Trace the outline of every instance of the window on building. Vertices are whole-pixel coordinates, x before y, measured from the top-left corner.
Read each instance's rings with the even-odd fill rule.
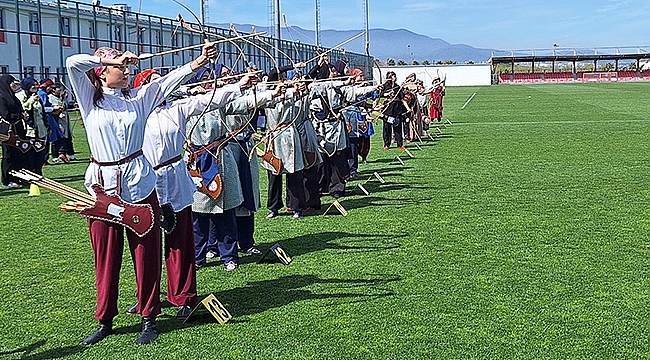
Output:
[[[113,40],[116,41],[121,41],[122,39],[122,30],[120,25],[116,25],[115,27],[114,25],[114,35]]]
[[[69,36],[71,35],[70,30],[70,18],[66,17],[61,17],[61,31],[62,35]]]
[[[0,9],[0,29],[5,29],[4,18],[5,20],[5,14],[4,9]]]
[[[88,34],[89,38],[94,39],[96,38],[95,23],[94,21],[89,21],[89,30]]]
[[[32,32],[40,32],[40,23],[39,18],[37,13],[30,13],[29,16],[29,31]]]
[[[153,43],[157,45],[162,45],[162,40],[161,31],[159,30],[154,30],[153,36],[154,34]]]
[[[8,66],[0,66],[0,73],[4,74],[8,73]]]

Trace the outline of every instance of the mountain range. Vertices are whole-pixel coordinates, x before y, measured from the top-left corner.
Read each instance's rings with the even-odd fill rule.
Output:
[[[476,48],[465,44],[451,44],[439,38],[433,38],[404,29],[391,30],[383,29],[369,29],[370,46],[369,50],[370,54],[383,63],[388,59],[402,60],[410,64],[414,60],[422,63],[425,59],[432,63],[450,60],[460,63],[472,62],[477,63],[483,63],[490,59],[491,53],[497,50]],[[333,47],[358,34],[362,30],[320,30],[321,46],[328,47]],[[314,44],[314,31],[304,29],[292,25],[288,30],[285,26],[281,28],[281,37],[286,40],[299,41],[303,43]],[[365,44],[364,35],[342,46],[348,51],[365,54]],[[251,32],[251,24],[234,24],[237,29],[243,32]],[[210,25],[222,28],[228,28],[230,24],[211,23]],[[256,26],[257,30],[272,33],[267,27]]]

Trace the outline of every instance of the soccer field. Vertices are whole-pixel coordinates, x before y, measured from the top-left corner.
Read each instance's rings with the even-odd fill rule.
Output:
[[[613,83],[447,88],[444,117],[452,122],[435,142],[425,142],[421,151],[408,145],[415,159],[401,154],[404,166],[394,160],[399,150],[382,151],[379,125],[368,164],[359,168],[364,180],[377,170],[387,183],[367,182],[368,197],[358,191],[341,201],[350,215],[309,216],[297,221],[286,215],[267,221],[263,208],[256,216],[256,240],[263,250],[279,242],[294,259],[291,265],[255,263],[255,259],[243,256],[241,269],[228,274],[216,263],[197,272],[199,295],[215,294],[234,317],[221,326],[203,308],[184,324],[174,318],[176,308],[166,303],[159,320],[160,338],[147,347],[135,345],[141,329],[139,317],[123,314],[135,298],[133,267],[128,250],[124,254],[119,302],[122,313],[115,320],[116,334],[89,348],[79,343],[96,329],[93,258],[85,220],[56,208],[64,199],[50,192],[28,198],[28,189],[0,189],[0,294],[0,359],[405,359],[494,358],[638,358],[650,356],[650,206],[650,98],[649,83]],[[45,167],[44,175],[80,189],[87,162]],[[75,127],[79,158],[89,158],[82,126]],[[473,93],[475,97],[461,110]],[[358,181],[348,184],[351,191]]]

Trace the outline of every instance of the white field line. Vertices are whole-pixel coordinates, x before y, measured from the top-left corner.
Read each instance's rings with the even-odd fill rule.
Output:
[[[469,104],[476,94],[477,93],[473,93],[473,94],[467,101],[463,106],[461,109],[462,110]]]
[[[542,121],[520,122],[484,122],[468,123],[454,122],[454,125],[524,125],[565,124],[588,124],[592,123],[596,124],[603,123],[622,123],[645,122],[650,122],[650,119],[636,119],[634,120],[601,120],[579,121]]]

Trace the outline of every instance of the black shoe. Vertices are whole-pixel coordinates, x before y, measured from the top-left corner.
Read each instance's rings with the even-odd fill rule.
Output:
[[[92,345],[97,343],[101,341],[109,335],[113,334],[112,327],[112,321],[100,321],[100,324],[98,328],[92,335],[85,339],[82,343],[84,345]]]
[[[139,302],[136,301],[133,305],[129,307],[126,311],[127,314],[134,315],[139,313],[138,308]]]
[[[137,342],[138,345],[145,345],[150,343],[156,339],[159,334],[157,328],[156,322],[154,317],[143,317],[142,328],[142,332]]]
[[[192,311],[192,307],[190,306],[179,306],[178,309],[176,317],[177,319],[184,320],[188,318]]]

